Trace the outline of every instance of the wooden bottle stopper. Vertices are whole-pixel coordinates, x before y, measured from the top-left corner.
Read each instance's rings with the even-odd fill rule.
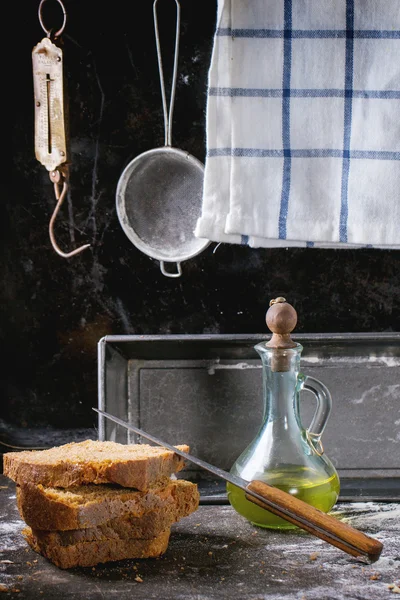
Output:
[[[296,346],[296,343],[291,339],[290,335],[297,323],[297,314],[293,306],[286,302],[286,298],[279,297],[270,301],[270,306],[266,314],[266,323],[268,327],[273,334],[271,339],[266,345],[272,348],[292,348]]]
[[[290,334],[297,324],[297,314],[293,306],[286,302],[286,298],[279,297],[270,301],[270,306],[266,314],[266,322],[268,327],[273,334],[269,342],[265,343],[267,347],[272,348],[276,351],[272,359],[271,366],[272,371],[277,372],[282,372],[290,370],[290,355],[285,350],[298,346],[291,338]]]

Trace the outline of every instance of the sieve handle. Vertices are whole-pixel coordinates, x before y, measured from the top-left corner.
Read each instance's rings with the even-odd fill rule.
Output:
[[[167,271],[165,268],[165,263],[164,261],[160,261],[160,269],[163,275],[169,277],[176,278],[181,276],[182,274],[181,262],[176,262],[176,272]]]
[[[172,122],[174,107],[175,96],[177,80],[177,72],[179,52],[180,17],[180,5],[178,0],[175,0],[176,6],[176,26],[175,47],[173,71],[169,108],[169,112],[167,106],[165,86],[162,61],[157,14],[157,7],[156,7],[158,0],[154,0],[153,9],[155,36],[157,52],[159,72],[164,120],[165,146],[172,146]]]

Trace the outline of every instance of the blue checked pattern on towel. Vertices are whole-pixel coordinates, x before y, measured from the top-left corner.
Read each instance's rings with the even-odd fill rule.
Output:
[[[299,246],[400,248],[400,0],[256,0],[219,0],[216,30],[208,84],[207,113],[207,151],[202,212],[194,234],[217,242],[242,243],[255,247]]]

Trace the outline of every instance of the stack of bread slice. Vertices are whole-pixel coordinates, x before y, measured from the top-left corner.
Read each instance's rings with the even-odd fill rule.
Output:
[[[131,558],[158,557],[167,550],[172,524],[198,509],[199,495],[196,484],[173,476],[184,467],[184,459],[169,450],[144,444],[124,445],[113,442],[87,440],[39,451],[10,452],[3,456],[3,473],[17,483],[17,504],[21,516],[27,526],[22,532],[29,545],[61,568],[80,566],[93,566],[100,563]],[[176,447],[188,453],[189,447],[185,445]]]

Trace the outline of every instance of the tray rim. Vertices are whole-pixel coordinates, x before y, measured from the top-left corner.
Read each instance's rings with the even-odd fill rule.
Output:
[[[190,333],[186,334],[122,334],[106,335],[99,339],[98,346],[109,342],[142,341],[185,341],[191,339],[200,341],[219,340],[223,341],[246,340],[269,340],[272,334],[268,333],[218,334],[203,334]],[[326,341],[350,341],[354,342],[361,341],[400,341],[400,332],[346,332],[342,333],[293,333],[291,337],[295,340]]]

